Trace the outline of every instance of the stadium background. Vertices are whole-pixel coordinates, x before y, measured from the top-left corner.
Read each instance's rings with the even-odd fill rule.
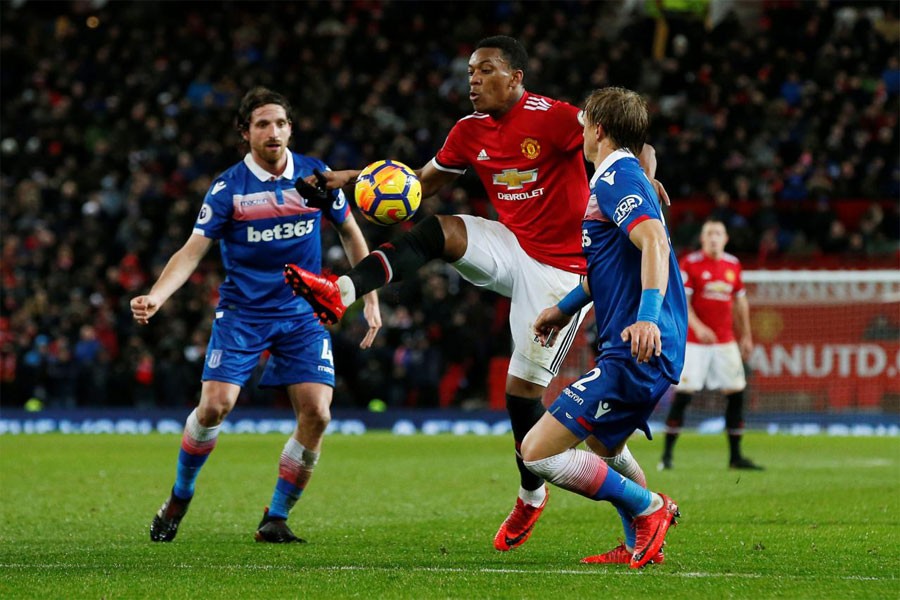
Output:
[[[635,88],[649,98],[653,115],[651,138],[659,158],[658,174],[674,200],[667,219],[679,254],[694,247],[703,217],[716,213],[729,225],[732,251],[751,269],[885,269],[897,273],[900,233],[899,71],[897,2],[663,2],[663,13],[654,2],[511,2],[431,3],[429,2],[205,3],[6,2],[0,5],[0,278],[0,407],[8,415],[37,398],[46,409],[167,409],[179,416],[196,403],[204,349],[222,270],[214,252],[148,328],[138,328],[131,320],[127,300],[148,288],[170,255],[186,240],[210,178],[242,156],[232,124],[236,101],[251,85],[264,84],[286,93],[294,104],[294,150],[320,157],[337,170],[392,156],[417,167],[431,158],[455,120],[468,113],[466,64],[475,41],[496,32],[520,37],[532,56],[526,79],[528,89],[578,104],[592,88],[613,84]],[[442,263],[423,267],[417,280],[391,286],[381,294],[385,327],[372,351],[358,351],[364,323],[351,317],[333,331],[337,372],[336,409],[363,409],[376,397],[393,408],[489,408],[502,381],[509,344],[506,299],[473,289]],[[825,413],[860,409],[875,416],[899,413],[896,369],[879,372],[879,392],[857,397],[872,381],[858,381],[850,388],[784,395],[782,402]],[[862,311],[859,324],[838,336],[836,344],[876,339],[893,362],[900,336],[900,311],[895,301]],[[424,203],[421,212],[492,214],[477,180],[468,176]],[[785,313],[790,321],[811,317],[811,331],[848,320],[853,304],[810,315],[802,299]],[[288,408],[284,398],[250,384],[238,404],[243,409]],[[348,268],[333,232],[324,236],[328,266],[338,273]],[[386,240],[398,230],[365,226],[370,246]],[[586,328],[572,373],[590,357],[591,329]],[[751,376],[751,410],[764,408]]]

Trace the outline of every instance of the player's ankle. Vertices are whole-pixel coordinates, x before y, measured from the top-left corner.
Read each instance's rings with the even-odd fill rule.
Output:
[[[646,516],[658,510],[663,507],[664,503],[662,497],[658,494],[654,492],[651,492],[651,501],[647,508],[635,516]]]
[[[543,503],[546,496],[546,487],[543,484],[534,490],[527,490],[520,486],[519,497],[523,503],[531,506],[538,507]]]
[[[353,303],[356,299],[356,291],[355,286],[352,281],[348,276],[344,275],[337,279],[337,285],[340,291],[341,300],[345,307]]]

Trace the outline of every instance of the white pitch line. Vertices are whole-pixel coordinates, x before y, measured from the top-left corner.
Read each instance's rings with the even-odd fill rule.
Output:
[[[304,571],[338,572],[342,571],[381,572],[465,573],[506,574],[576,575],[585,576],[608,575],[635,576],[641,572],[628,569],[615,569],[611,570],[586,568],[582,570],[564,569],[469,568],[453,567],[388,567],[349,565],[337,565],[335,566],[303,566]],[[678,578],[699,578],[722,579],[726,578],[749,579],[771,578],[794,580],[893,581],[899,579],[894,577],[840,576],[792,576],[768,574],[746,573],[672,572],[655,570],[656,575]],[[112,565],[106,564],[99,565],[60,563],[0,563],[0,569],[124,569],[125,565],[116,564]],[[296,565],[201,565],[179,564],[170,566],[177,569],[212,569],[228,571],[240,570],[257,571],[296,571]]]

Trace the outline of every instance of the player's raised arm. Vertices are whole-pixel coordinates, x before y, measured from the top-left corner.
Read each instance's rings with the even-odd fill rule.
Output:
[[[361,171],[362,170],[346,170],[336,171],[326,170],[321,173],[321,178],[315,174],[307,176],[303,181],[312,186],[320,186],[324,184],[326,189],[331,190],[340,189],[355,182]]]
[[[416,175],[419,179],[422,187],[422,197],[426,198],[438,192],[441,188],[455,180],[458,176],[456,172],[443,171],[436,168],[432,162],[429,162],[420,169],[415,171]]]
[[[212,244],[212,240],[197,234],[192,234],[181,248],[172,255],[159,277],[148,294],[135,297],[131,300],[130,305],[134,319],[141,325],[146,325],[171,295],[181,287],[194,271]]]
[[[631,352],[638,362],[648,362],[652,355],[659,356],[662,351],[661,334],[658,326],[659,314],[668,284],[669,266],[668,262],[670,250],[667,234],[661,221],[654,219],[648,219],[633,227],[628,237],[641,251],[641,278],[642,294],[637,316],[636,322],[623,330],[621,336],[623,341],[631,341]]]

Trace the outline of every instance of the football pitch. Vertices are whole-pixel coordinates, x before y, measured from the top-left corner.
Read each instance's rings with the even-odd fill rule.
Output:
[[[677,445],[674,471],[656,472],[660,441],[632,440],[632,451],[645,468],[651,488],[668,493],[680,504],[683,517],[667,538],[666,563],[635,571],[623,565],[581,565],[579,558],[612,549],[622,533],[614,508],[553,488],[548,506],[529,543],[510,553],[494,552],[490,540],[513,503],[516,487],[510,436],[408,436],[371,433],[359,436],[327,436],[320,465],[289,523],[309,544],[267,545],[255,543],[252,535],[271,494],[284,437],[275,435],[224,435],[200,477],[194,501],[174,543],[150,543],[147,526],[171,487],[179,438],[173,435],[0,435],[0,598],[667,598],[900,598],[900,438],[746,436],[746,454],[767,467],[765,473],[727,471],[724,436],[684,435]]]

